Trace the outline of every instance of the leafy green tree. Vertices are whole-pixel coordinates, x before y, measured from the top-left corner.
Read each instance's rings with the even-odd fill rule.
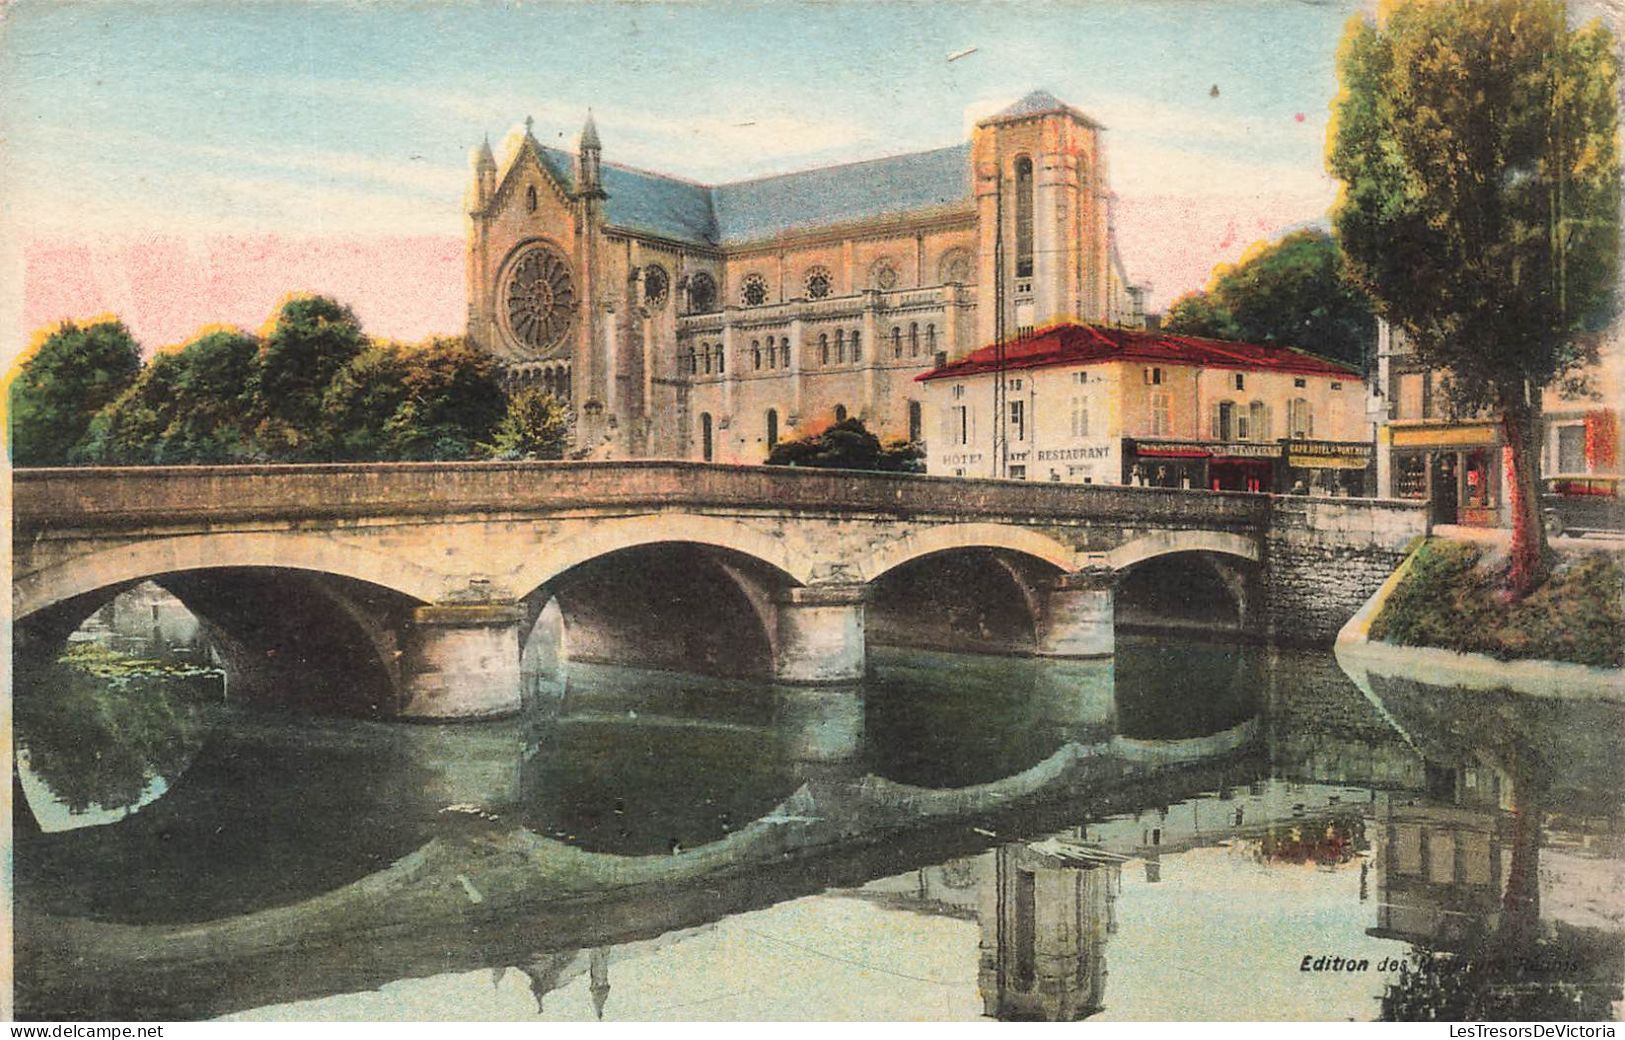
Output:
[[[916,445],[906,441],[891,441],[884,445],[858,418],[850,418],[814,434],[794,440],[780,441],[771,451],[765,463],[772,465],[917,473],[923,471],[922,453]]]
[[[263,342],[252,398],[259,425],[257,437],[272,457],[289,461],[324,458],[328,445],[323,435],[323,402],[328,388],[338,374],[366,349],[367,341],[357,318],[349,308],[326,296],[302,296],[289,299],[279,309]]]
[[[425,460],[462,459],[477,457],[479,444],[488,440],[507,409],[495,360],[460,337],[438,337],[402,347],[405,398],[385,426],[394,458]]]
[[[1404,0],[1385,7],[1382,21],[1353,20],[1338,58],[1343,91],[1337,104],[1328,163],[1346,187],[1333,218],[1351,275],[1376,301],[1378,312],[1405,333],[1423,362],[1449,371],[1447,393],[1458,414],[1498,414],[1510,455],[1509,500],[1513,521],[1509,594],[1520,598],[1542,581],[1549,566],[1536,489],[1541,389],[1596,357],[1582,334],[1612,314],[1618,270],[1619,171],[1616,61],[1613,36],[1599,24],[1571,30],[1561,0]]]
[[[1319,230],[1300,230],[1250,251],[1238,264],[1216,267],[1208,291],[1184,296],[1171,307],[1163,325],[1171,332],[1297,347],[1361,368],[1375,339],[1375,320],[1367,296],[1344,275],[1340,248],[1331,236]]]
[[[66,321],[42,340],[23,364],[9,389],[11,456],[17,466],[61,465],[71,461],[75,447],[85,437],[93,416],[134,382],[141,367],[141,349],[122,322],[110,320],[82,326]]]
[[[537,385],[518,388],[508,397],[506,410],[488,443],[481,445],[482,450],[493,459],[562,459],[567,444],[569,432],[569,413],[567,407],[550,393]]]
[[[505,406],[494,360],[460,338],[434,338],[418,344],[380,343],[370,344],[338,372],[324,391],[322,422],[310,429],[311,450],[327,458],[355,461],[443,460],[476,457],[503,415]]]
[[[256,442],[249,408],[250,390],[257,368],[260,346],[258,339],[237,330],[207,331],[178,351],[157,354],[125,392],[95,416],[83,444],[75,455],[80,460],[123,465],[220,464],[258,459],[264,456]]]
[[[1163,316],[1162,327],[1166,332],[1219,339],[1238,339],[1240,335],[1232,315],[1217,299],[1217,285],[1210,290],[1187,293],[1172,302]]]
[[[373,343],[360,353],[334,377],[324,393],[321,434],[324,454],[336,460],[353,461],[383,461],[392,458],[393,447],[388,426],[406,399],[406,361],[398,345],[390,343]]]

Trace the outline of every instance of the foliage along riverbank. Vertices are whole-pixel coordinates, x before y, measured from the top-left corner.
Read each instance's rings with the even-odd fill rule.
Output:
[[[1423,545],[1369,629],[1370,639],[1406,646],[1435,647],[1459,652],[1486,654],[1502,660],[1533,658],[1612,668],[1625,667],[1625,571],[1617,554],[1605,552],[1570,553],[1560,557],[1549,579],[1520,602],[1502,602],[1505,560],[1477,545],[1434,539]]]

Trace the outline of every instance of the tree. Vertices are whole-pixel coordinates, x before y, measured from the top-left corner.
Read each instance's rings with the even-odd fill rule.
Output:
[[[506,411],[496,426],[490,441],[480,446],[493,459],[559,459],[563,457],[569,434],[569,413],[566,406],[543,388],[533,385],[517,389],[508,397]]]
[[[917,446],[907,441],[891,441],[884,445],[869,431],[860,419],[850,418],[811,435],[794,440],[780,441],[771,451],[765,463],[774,465],[916,473],[924,471],[921,462],[922,454]]]
[[[80,448],[76,450],[76,460],[125,465],[216,464],[247,461],[265,457],[255,439],[249,399],[260,348],[257,338],[237,330],[207,330],[180,349],[157,354],[125,392],[96,415]]]
[[[502,417],[504,402],[494,360],[459,338],[434,338],[419,344],[378,343],[370,344],[337,373],[322,394],[322,421],[309,431],[310,450],[328,458],[352,461],[442,460],[474,457]]]
[[[393,458],[424,460],[465,459],[475,457],[480,443],[488,440],[507,407],[497,375],[497,361],[460,337],[436,337],[419,344],[402,346],[404,398],[385,427]]]
[[[275,458],[292,460],[324,458],[327,446],[322,435],[324,395],[333,379],[368,346],[357,317],[349,308],[325,296],[301,296],[288,299],[279,309],[264,338],[252,398],[259,425],[257,437]]]
[[[1218,300],[1218,271],[1216,270],[1210,288],[1185,294],[1172,302],[1163,317],[1162,328],[1166,331],[1179,334],[1220,339],[1238,339],[1239,335],[1233,316]]]
[[[1549,567],[1536,490],[1541,389],[1596,357],[1582,333],[1605,322],[1612,312],[1618,270],[1619,172],[1616,64],[1612,37],[1600,24],[1570,30],[1560,0],[1410,0],[1385,7],[1382,22],[1352,21],[1338,59],[1343,90],[1336,106],[1328,164],[1346,186],[1333,218],[1352,278],[1374,298],[1379,313],[1405,334],[1424,363],[1448,371],[1446,391],[1457,414],[1496,413],[1510,457],[1509,501],[1513,522],[1508,594],[1520,598],[1542,581]]]
[[[141,349],[122,322],[109,320],[82,326],[66,321],[44,338],[24,362],[10,389],[12,461],[19,466],[63,465],[71,461],[75,448],[85,436],[94,415],[132,384],[141,368]]]
[[[1375,338],[1375,320],[1367,296],[1343,275],[1341,251],[1333,237],[1320,230],[1299,230],[1271,243],[1256,245],[1236,264],[1216,267],[1207,291],[1188,295],[1174,303],[1164,321],[1165,329],[1186,334],[1297,347],[1362,368]]]

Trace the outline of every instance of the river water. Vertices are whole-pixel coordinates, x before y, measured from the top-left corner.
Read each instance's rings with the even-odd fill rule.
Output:
[[[1616,1018],[1625,938],[1622,717],[1618,708],[1383,682],[1363,691],[1325,654],[1124,635],[1114,662],[1054,662],[877,649],[861,686],[820,691],[576,664],[525,718],[449,727],[243,709],[224,700],[206,668],[58,670],[18,685],[15,833],[18,1015],[25,1018],[680,1020],[777,1019],[1370,1019],[1395,1016],[1465,1013],[1444,975],[1477,964],[1474,1013]],[[1514,965],[1493,951],[1524,950]]]

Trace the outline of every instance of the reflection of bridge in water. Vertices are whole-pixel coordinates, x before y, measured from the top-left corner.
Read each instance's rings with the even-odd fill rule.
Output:
[[[1043,720],[1055,742],[1038,760],[1011,759],[1003,776],[943,788],[889,777],[863,754],[866,706],[855,691],[783,689],[767,718],[720,723],[769,733],[787,765],[794,792],[749,823],[695,847],[649,855],[599,851],[516,824],[540,759],[527,720],[407,729],[363,723],[329,723],[336,747],[363,731],[387,742],[404,783],[383,775],[373,782],[410,791],[427,807],[460,805],[472,811],[441,813],[435,836],[383,869],[288,905],[187,924],[114,923],[61,916],[19,899],[18,934],[25,1009],[112,1013],[182,1018],[367,988],[395,979],[501,965],[524,966],[538,996],[585,971],[596,995],[608,995],[614,963],[648,943],[672,943],[724,916],[825,890],[925,870],[930,903],[977,916],[983,923],[983,987],[989,1013],[1009,1017],[1078,1017],[1098,1006],[1114,873],[1125,862],[1143,863],[1150,877],[1161,857],[1222,842],[1259,841],[1282,826],[1313,831],[1368,817],[1374,807],[1354,804],[1337,769],[1349,768],[1361,782],[1382,771],[1402,789],[1419,790],[1422,758],[1357,697],[1327,659],[1297,659],[1289,675],[1267,667],[1258,709],[1184,737],[1140,739],[1121,733],[1122,719],[1142,710],[1130,691],[1112,689],[1119,666],[1134,674],[1132,660],[1029,664],[1051,670],[1051,685],[1035,684],[1019,718]],[[643,725],[611,698],[578,698],[567,692],[555,728]],[[924,668],[920,655],[877,657],[879,676]],[[857,898],[907,901],[879,884],[858,890]],[[284,739],[320,748],[307,725]],[[187,788],[179,785],[169,813],[185,813]],[[964,658],[944,660],[950,674],[964,674]],[[1011,841],[1035,833],[1056,835],[1048,841]]]

